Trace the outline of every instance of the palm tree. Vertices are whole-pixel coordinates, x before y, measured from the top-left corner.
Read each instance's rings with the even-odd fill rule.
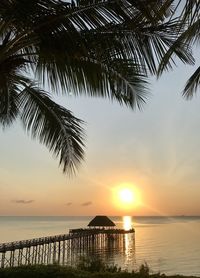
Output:
[[[174,46],[178,32],[181,28],[175,20],[171,20],[170,16],[173,12],[171,5],[172,0],[138,0],[82,0],[67,2],[62,0],[0,0],[0,35],[1,39],[0,52],[0,121],[3,127],[6,127],[14,122],[18,116],[22,121],[26,132],[48,147],[51,152],[58,158],[64,172],[74,172],[84,156],[84,133],[81,120],[77,118],[68,110],[54,102],[51,97],[53,93],[67,93],[72,92],[74,96],[83,94],[93,97],[97,96],[111,99],[131,108],[141,108],[147,97],[147,80],[148,76],[156,73],[158,65],[163,58],[167,50]],[[185,62],[194,62],[187,44],[174,47],[175,54]],[[168,64],[173,63],[173,59],[168,58]],[[43,90],[47,85],[50,92]]]

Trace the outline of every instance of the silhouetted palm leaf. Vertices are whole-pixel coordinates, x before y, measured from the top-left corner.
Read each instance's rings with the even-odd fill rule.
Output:
[[[20,99],[20,103],[21,117],[23,121],[25,129],[30,133],[32,137],[38,139],[41,143],[46,145],[51,152],[57,157],[59,157],[60,163],[63,167],[63,172],[70,171],[74,172],[76,168],[79,163],[83,158],[83,131],[79,124],[83,123],[78,119],[73,116],[71,112],[67,110],[50,99],[47,93],[43,91],[38,89],[38,86],[33,85],[26,86],[24,83],[24,90],[19,94]]]
[[[185,87],[183,92],[183,96],[184,96],[188,99],[192,98],[194,94],[194,92],[195,94],[200,85],[200,67],[197,68],[197,69],[188,80]]]
[[[194,64],[195,62],[191,55],[194,44],[199,43],[200,39],[200,2],[197,0],[194,1],[186,0],[182,8],[180,7],[181,1],[172,1],[177,5],[176,10],[181,8],[180,15],[176,19],[177,28],[179,25],[179,30],[177,33],[177,38],[172,46],[168,50],[164,56],[159,66],[158,75],[159,75],[165,70],[172,67],[169,62],[172,57],[177,55],[177,50],[179,51],[180,48],[185,48],[186,50],[185,52],[181,50],[182,55],[178,55],[181,60],[185,63]],[[183,91],[183,95],[187,98],[191,98],[198,88],[200,84],[199,79],[200,81],[200,69],[198,68],[192,75],[188,80],[185,87]]]
[[[16,118],[18,116],[19,108],[19,104],[18,95],[15,87],[14,85],[9,88],[10,87],[0,87],[0,122],[3,126],[4,127],[11,124]]]

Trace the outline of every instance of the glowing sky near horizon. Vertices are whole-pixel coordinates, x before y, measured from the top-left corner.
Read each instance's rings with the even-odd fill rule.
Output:
[[[76,176],[72,178],[63,175],[61,168],[58,168],[58,161],[53,159],[51,155],[45,147],[27,137],[19,123],[0,133],[0,215],[93,215],[97,214],[120,215],[200,215],[199,197],[200,193],[200,174],[199,170],[200,162],[200,95],[195,96],[191,101],[186,101],[181,97],[181,92],[188,76],[193,72],[194,67],[180,66],[172,72],[166,73],[161,79],[152,81],[150,88],[151,94],[143,111],[133,111],[110,101],[99,99],[65,97],[58,99],[62,105],[73,111],[75,115],[86,122],[86,156]],[[114,206],[112,202],[112,189],[126,182],[134,185],[141,192],[142,204],[128,209],[122,206]]]

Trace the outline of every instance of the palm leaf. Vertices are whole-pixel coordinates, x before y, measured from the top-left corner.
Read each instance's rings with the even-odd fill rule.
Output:
[[[200,84],[200,67],[197,68],[197,69],[188,80],[185,87],[183,92],[183,96],[187,98],[187,99],[191,99],[192,98],[194,94],[197,90]]]
[[[38,139],[41,143],[46,145],[51,152],[57,157],[59,157],[59,161],[63,168],[63,172],[75,172],[76,169],[79,163],[83,158],[83,145],[84,147],[83,138],[83,131],[80,125],[82,122],[78,119],[73,116],[71,112],[67,110],[63,107],[57,104],[50,99],[47,93],[43,91],[38,89],[38,87],[33,84],[29,85],[23,84],[25,86],[24,90],[20,93],[20,97],[21,117],[25,128],[28,133],[31,133],[31,137]]]
[[[20,51],[21,44],[24,46],[20,54],[25,56],[30,61],[36,66],[38,75],[42,81],[48,80],[49,84],[54,91],[58,91],[61,89],[64,91],[75,91],[75,94],[80,93],[85,90],[89,90],[89,95],[109,95],[108,89],[110,89],[110,78],[108,74],[106,80],[105,70],[101,75],[100,70],[107,67],[108,63],[112,65],[112,61],[121,58],[128,62],[132,59],[134,64],[141,70],[135,78],[146,76],[148,71],[155,74],[157,65],[169,46],[172,44],[172,39],[169,34],[169,30],[160,23],[167,15],[170,9],[170,0],[160,1],[144,1],[124,0],[118,1],[96,0],[91,3],[90,1],[78,1],[76,6],[76,3],[69,4],[63,1],[43,0],[31,1],[24,1],[12,0],[7,3],[5,8],[2,7],[1,13],[3,19],[9,19],[14,29],[21,30],[21,38],[17,36],[14,42],[15,48],[10,48],[15,51]],[[82,61],[98,60],[98,64],[86,63]],[[106,93],[100,93],[103,89],[107,89]],[[104,67],[98,67],[99,63],[104,65]],[[165,36],[165,30],[167,30],[167,36]],[[128,94],[125,90],[124,95]],[[121,84],[116,81],[115,84]],[[85,80],[87,80],[87,86]]]
[[[146,102],[147,96],[147,84],[148,84],[146,76],[141,74],[138,70],[138,65],[136,65],[130,60],[114,59],[111,64],[101,63],[95,60],[91,60],[91,63],[101,67],[100,71],[105,77],[105,81],[99,86],[103,86],[103,90],[101,90],[101,96],[109,98],[109,99],[118,101],[121,105],[125,105],[133,109],[137,107],[138,109],[142,108],[142,105]],[[87,76],[85,77],[86,84],[88,84],[87,80]],[[107,95],[103,95],[102,91],[103,92],[107,92]]]
[[[18,57],[18,55],[6,55],[7,44],[9,44],[10,32],[9,32],[3,37],[2,43],[0,46],[0,122],[4,127],[8,125],[12,124],[18,115],[19,111],[19,94],[20,90],[18,86],[18,81],[22,79],[19,75],[19,72],[24,69],[27,62],[23,57]]]
[[[0,123],[5,127],[13,123],[14,121],[17,117],[19,113],[19,105],[18,90],[16,86],[14,85],[10,86],[6,84],[6,86],[5,87],[1,86],[0,89]]]
[[[96,29],[111,23],[117,24],[129,20],[137,15],[141,16],[140,20],[147,19],[155,22],[155,19],[160,20],[166,16],[166,11],[169,11],[170,1],[168,0],[145,0],[141,1],[129,0],[112,1],[104,0],[82,1],[73,1],[70,3],[65,1],[43,0],[14,0],[10,1],[2,0],[0,4],[0,9],[1,17],[6,20],[11,19],[12,23],[15,28],[23,30],[26,28],[30,30],[30,27],[35,30],[42,31],[43,28],[53,27],[62,28],[67,28],[67,30],[87,30]]]
[[[176,37],[174,33],[177,31],[175,23],[167,23],[152,27],[147,23],[142,24],[137,21],[135,25],[135,30],[132,30],[128,24],[123,26],[109,27],[105,30],[100,32],[95,32],[81,33],[77,41],[72,39],[69,34],[63,34],[62,44],[59,44],[59,37],[57,42],[51,46],[47,42],[52,40],[47,38],[40,45],[40,53],[37,65],[37,72],[39,79],[43,82],[47,81],[52,90],[57,91],[63,90],[72,92],[76,95],[83,93],[92,96],[110,96],[110,89],[111,87],[108,67],[113,69],[115,60],[121,60],[121,64],[129,63],[126,74],[123,68],[123,78],[129,80],[125,76],[130,76],[130,67],[134,66],[134,70],[132,70],[132,77],[137,79],[141,76],[141,85],[143,80],[149,73],[154,74],[157,72],[157,67],[168,49],[174,44]],[[175,50],[180,59],[189,62],[193,62],[191,54],[187,48],[183,46]],[[114,75],[116,79],[115,86],[121,82],[116,82],[120,75],[120,66],[118,62],[118,69],[114,71],[119,73]],[[125,89],[124,95],[130,94]],[[169,64],[173,63],[173,59],[171,59]],[[124,86],[124,89],[130,87]],[[119,97],[117,101],[121,101]]]
[[[186,22],[189,24],[187,25],[192,25],[195,21],[199,19],[200,6],[200,2],[197,0],[192,0],[194,1],[188,0],[186,0],[182,9],[182,11],[180,17],[182,22]]]
[[[179,16],[176,20],[178,27],[179,25],[179,30],[177,38],[174,43],[165,54],[159,66],[158,75],[161,75],[163,71],[173,67],[169,63],[170,58],[177,56],[185,63],[194,64],[195,61],[191,54],[192,54],[192,49],[195,43],[199,43],[200,35],[200,18],[199,20],[200,12],[200,1],[192,1],[186,0],[181,12]],[[187,99],[191,98],[196,91],[199,85],[199,67],[188,80],[184,89],[183,94]],[[176,7],[177,9],[181,1],[179,1]]]

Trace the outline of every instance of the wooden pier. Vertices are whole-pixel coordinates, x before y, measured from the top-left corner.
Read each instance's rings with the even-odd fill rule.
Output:
[[[123,248],[127,234],[134,235],[134,229],[126,230],[122,229],[110,228],[88,228],[86,229],[74,229],[70,230],[68,234],[57,235],[53,236],[39,238],[27,240],[18,241],[0,244],[0,268],[10,267],[24,265],[45,264],[58,263],[63,265],[68,264],[73,265],[73,263],[77,258],[77,256],[83,256],[93,252],[97,248],[103,249],[108,248]]]

